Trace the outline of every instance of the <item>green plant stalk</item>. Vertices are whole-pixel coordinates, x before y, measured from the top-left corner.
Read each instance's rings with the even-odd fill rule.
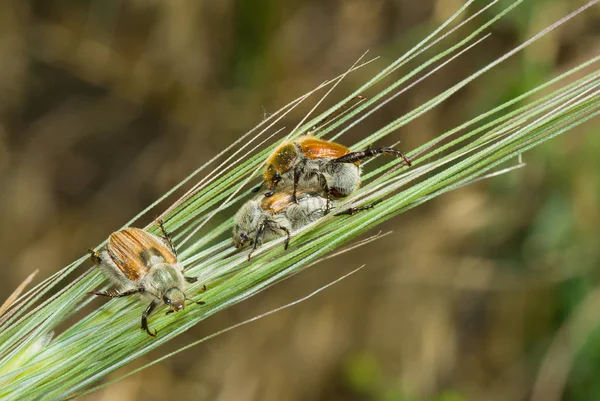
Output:
[[[255,145],[212,175],[203,180],[171,207],[164,216],[168,229],[176,231],[176,239],[191,238],[180,250],[182,262],[201,280],[188,291],[196,299],[202,299],[208,304],[168,316],[154,314],[150,323],[160,331],[157,339],[150,338],[139,329],[140,304],[134,300],[120,299],[109,302],[84,317],[49,342],[50,333],[61,322],[78,311],[91,300],[83,294],[104,283],[104,279],[97,271],[89,270],[39,306],[35,307],[40,298],[83,262],[82,258],[26,294],[17,304],[20,308],[8,311],[0,333],[0,397],[11,399],[60,399],[76,396],[110,373],[163,344],[207,317],[243,300],[296,273],[386,220],[473,180],[519,154],[596,116],[600,109],[598,69],[573,83],[568,83],[551,94],[512,111],[507,110],[537,92],[585,68],[590,68],[598,61],[596,57],[555,79],[446,133],[409,153],[414,157],[414,167],[388,170],[399,165],[395,160],[365,175],[364,186],[337,207],[341,209],[351,204],[381,199],[376,208],[352,217],[335,217],[331,215],[294,233],[290,250],[282,253],[282,239],[265,244],[249,264],[246,260],[246,253],[235,250],[228,239],[222,239],[231,226],[231,217],[225,218],[197,238],[189,236],[196,228],[205,224],[217,213],[246,199],[241,191],[256,174],[264,158],[273,147],[260,148],[260,132],[244,146]],[[380,107],[388,94],[429,67],[463,48],[491,24],[518,5],[518,0],[453,47],[440,52],[372,98],[345,114],[317,135],[323,135],[347,123],[347,129],[367,115],[366,107]],[[477,77],[524,47],[520,46],[497,61],[477,72],[435,98],[354,145],[355,149],[380,139],[443,101]],[[383,79],[420,52],[435,35],[431,36],[385,69],[355,93],[361,92]],[[292,132],[294,136],[306,132],[334,110],[330,109]],[[287,112],[308,97],[302,97],[282,109]],[[478,122],[495,114],[495,120],[478,127]],[[207,163],[176,187],[180,188],[207,165]],[[202,294],[200,286],[208,282],[209,290]],[[467,3],[444,27],[466,9]],[[269,119],[260,124],[269,125]]]

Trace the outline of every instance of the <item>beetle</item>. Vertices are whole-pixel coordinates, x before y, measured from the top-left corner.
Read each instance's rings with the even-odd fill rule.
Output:
[[[268,197],[261,194],[243,204],[234,217],[234,224],[232,236],[234,245],[238,248],[253,246],[248,255],[249,262],[253,252],[263,243],[286,235],[284,249],[287,250],[291,236],[291,232],[299,229],[325,216],[330,210],[328,198],[322,196],[322,192],[318,188],[309,191],[299,190],[296,196],[290,191],[279,191]],[[352,214],[374,207],[374,203],[366,206],[347,209],[335,215]]]
[[[161,220],[157,220],[164,238],[160,238],[142,229],[130,227],[113,233],[109,236],[108,242],[100,251],[90,250],[91,258],[94,264],[100,268],[113,282],[121,287],[121,292],[111,292],[93,291],[88,294],[113,298],[117,298],[140,294],[151,301],[143,313],[141,321],[141,328],[151,336],[156,336],[156,329],[153,334],[148,327],[147,318],[157,306],[163,303],[171,308],[167,314],[184,309],[186,300],[190,300],[184,292],[188,284],[196,282],[198,278],[185,276],[183,267],[178,261],[175,247]],[[196,304],[205,304],[201,300]]]
[[[279,186],[292,187],[292,201],[297,202],[297,191],[318,186],[324,191],[325,198],[341,198],[349,195],[359,187],[360,183],[361,170],[360,161],[383,154],[402,158],[407,166],[411,166],[411,161],[401,152],[395,149],[387,147],[382,147],[374,149],[368,148],[362,151],[352,152],[346,146],[309,135],[304,135],[293,140],[284,142],[275,148],[271,155],[266,159],[262,184],[253,191],[258,192],[264,184],[268,190],[264,195],[268,197],[273,195]]]

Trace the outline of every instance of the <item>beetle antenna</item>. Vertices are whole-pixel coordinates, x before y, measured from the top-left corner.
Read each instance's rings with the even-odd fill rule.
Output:
[[[198,305],[203,305],[206,303],[203,301],[194,301],[193,299],[186,297],[185,300],[187,301],[191,301],[197,304]]]

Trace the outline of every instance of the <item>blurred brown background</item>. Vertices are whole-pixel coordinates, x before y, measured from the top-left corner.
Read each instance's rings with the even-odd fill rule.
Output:
[[[72,261],[258,122],[263,116],[345,70],[366,50],[381,58],[372,66],[347,78],[335,94],[344,96],[431,31],[463,3],[459,0],[317,0],[297,1],[91,0],[85,1],[7,0],[0,5],[0,200],[1,295],[4,299],[32,270],[41,269],[37,281]],[[599,124],[596,119],[524,155],[527,168],[453,192],[388,222],[382,229],[395,232],[379,241],[321,264],[205,322],[139,363],[222,328],[294,300],[366,262],[367,268],[306,302],[205,343],[90,396],[85,400],[362,400],[401,401],[526,400],[561,327],[573,328],[572,320],[597,291],[600,225]],[[600,51],[600,9],[597,5],[389,138],[409,149],[596,54]],[[570,0],[528,1],[492,28],[493,37],[353,130],[352,135],[362,137],[423,102],[584,3]],[[551,359],[554,370],[571,369],[564,387],[557,379],[542,387],[545,399],[600,400],[600,347],[599,316],[591,315],[576,333],[582,339],[570,358]]]

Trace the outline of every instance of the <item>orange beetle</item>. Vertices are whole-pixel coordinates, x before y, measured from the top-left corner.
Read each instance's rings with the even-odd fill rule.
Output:
[[[340,144],[306,135],[280,144],[267,159],[263,176],[263,183],[269,190],[264,196],[271,196],[276,188],[280,183],[288,187],[293,186],[292,200],[296,203],[296,194],[298,187],[304,188],[320,186],[324,191],[328,199],[331,195],[335,198],[344,197],[356,190],[360,184],[361,169],[360,164],[362,160],[382,154],[401,157],[407,165],[411,167],[411,161],[401,152],[392,148],[385,147],[374,149],[369,148],[358,152],[351,152],[350,149]]]
[[[89,294],[114,298],[124,297],[136,294],[141,294],[152,300],[142,315],[141,328],[152,336],[156,336],[156,330],[153,334],[148,327],[147,318],[158,304],[165,303],[171,307],[167,314],[181,310],[185,307],[185,301],[190,299],[184,293],[186,283],[192,283],[198,280],[194,277],[186,277],[182,267],[178,262],[174,246],[160,219],[158,223],[165,238],[163,239],[140,229],[129,227],[111,234],[107,244],[98,252],[90,249],[92,261],[115,283],[124,289],[120,292],[90,292]],[[196,302],[200,305],[205,302]]]

